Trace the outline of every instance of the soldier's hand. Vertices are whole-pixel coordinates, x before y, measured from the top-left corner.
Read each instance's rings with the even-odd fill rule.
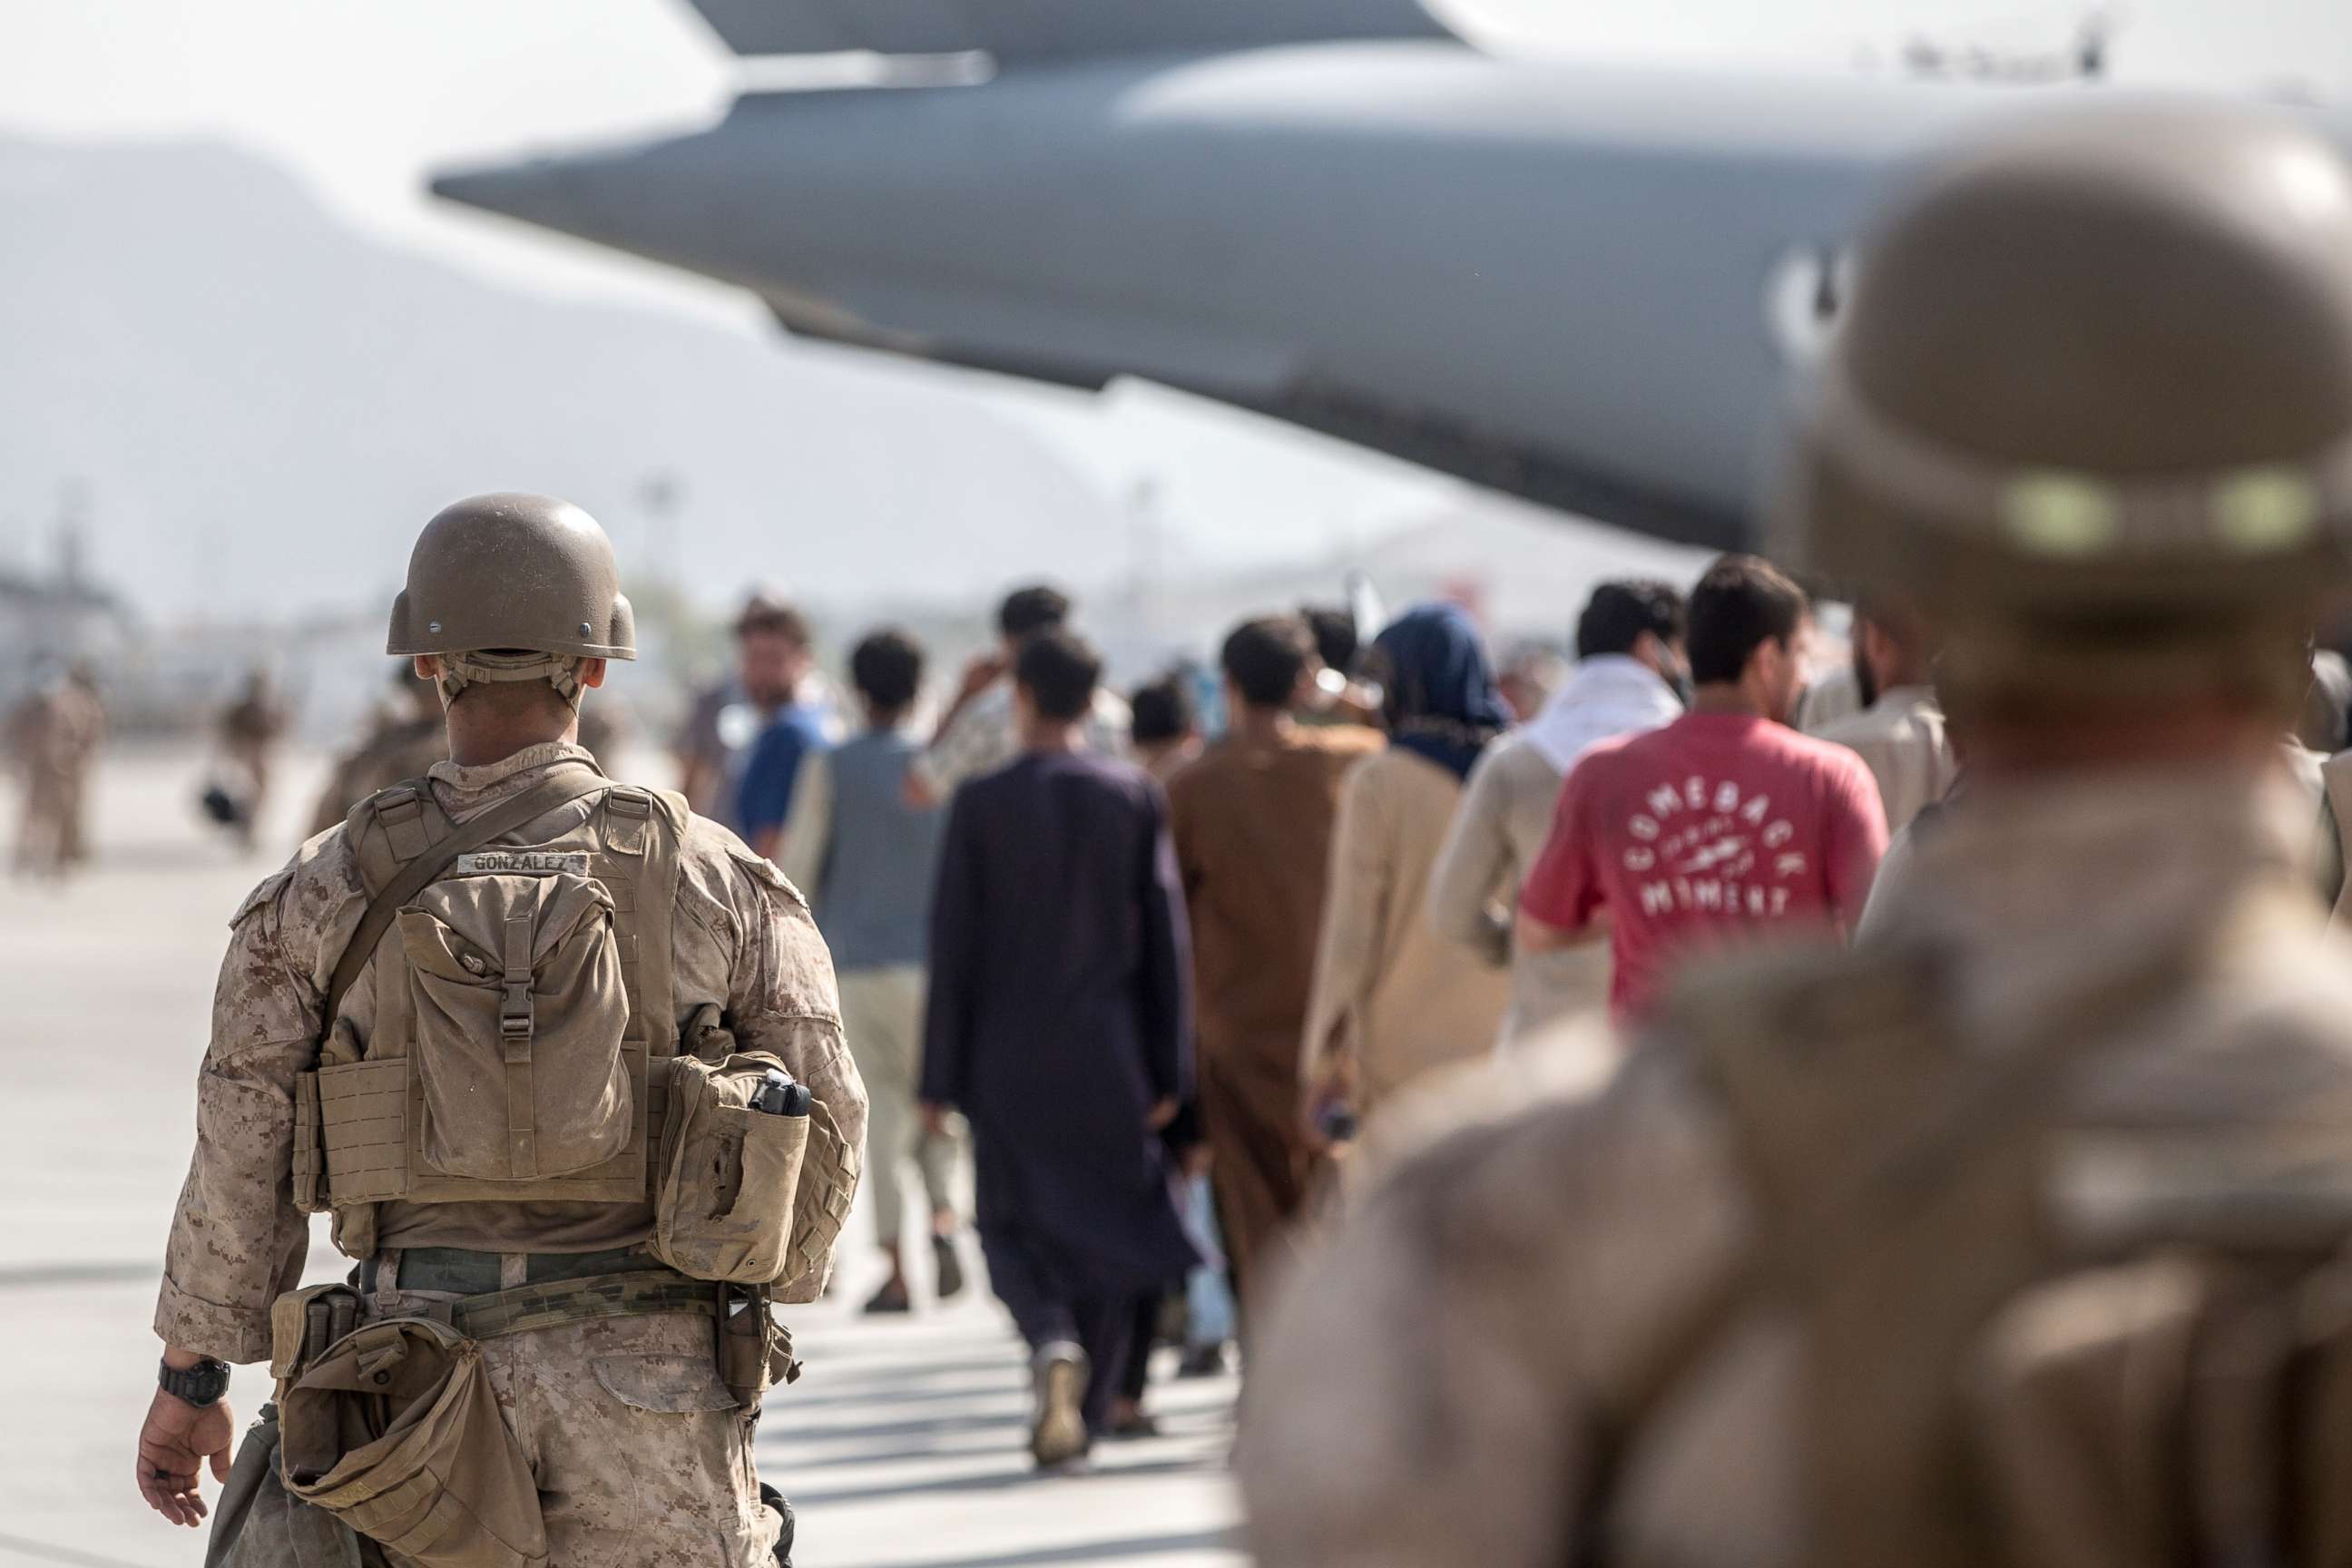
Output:
[[[1163,1130],[1174,1121],[1180,1110],[1179,1101],[1172,1096],[1157,1100],[1147,1111],[1145,1124],[1147,1131],[1156,1132]]]
[[[199,1409],[158,1388],[143,1423],[138,1441],[137,1477],[140,1489],[149,1505],[173,1523],[193,1528],[201,1525],[208,1511],[199,1491],[200,1467],[208,1459],[215,1480],[226,1482],[229,1474],[234,1423],[226,1400]]]

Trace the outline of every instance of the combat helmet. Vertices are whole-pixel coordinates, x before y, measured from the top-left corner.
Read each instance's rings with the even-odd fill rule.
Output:
[[[2245,656],[2300,688],[2300,641],[2321,601],[2352,578],[2352,171],[2329,143],[2285,112],[2143,102],[2043,113],[1932,163],[1895,197],[1864,248],[1851,303],[1809,391],[1779,523],[1793,554],[1831,580],[1910,595],[1966,644],[1968,658],[2044,680],[2089,676],[2108,697],[2175,686]]]
[[[393,605],[386,651],[394,656],[439,655],[445,662],[444,694],[451,698],[471,682],[547,679],[567,699],[577,700],[576,667],[582,658],[635,659],[634,611],[621,592],[615,556],[605,532],[583,509],[561,500],[526,493],[494,493],[461,500],[428,521],[413,550],[405,585]]]

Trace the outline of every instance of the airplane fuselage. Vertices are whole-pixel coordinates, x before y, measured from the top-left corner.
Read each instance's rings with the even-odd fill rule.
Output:
[[[1307,44],[1210,56],[1028,66],[974,85],[745,95],[711,130],[668,141],[442,179],[442,195],[738,283],[759,293],[793,331],[1087,386],[1134,374],[1269,413],[1651,533],[1720,547],[1751,538],[1759,465],[1780,387],[1876,183],[1892,164],[1969,121],[2026,111],[2036,93],[1864,79],[1726,79],[1496,59],[1448,41]]]

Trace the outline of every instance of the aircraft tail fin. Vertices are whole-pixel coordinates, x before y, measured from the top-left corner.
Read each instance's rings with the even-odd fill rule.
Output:
[[[940,54],[983,50],[1005,64],[1161,52],[1230,49],[1298,42],[1379,38],[1450,38],[1455,36],[1414,0],[691,0],[729,47],[747,57],[868,50],[885,54]]]

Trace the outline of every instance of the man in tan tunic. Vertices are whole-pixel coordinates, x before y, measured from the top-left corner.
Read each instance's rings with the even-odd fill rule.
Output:
[[[1857,679],[1873,697],[1865,709],[1812,731],[1821,739],[1844,745],[1860,754],[1877,783],[1890,833],[1900,833],[1924,807],[1943,798],[1958,767],[1947,732],[1944,715],[1930,681],[1928,628],[1916,609],[1896,598],[1882,595],[1856,605],[1854,657]]]
[[[1314,644],[1303,622],[1286,616],[1245,622],[1227,637],[1221,653],[1229,723],[1225,736],[1170,782],[1171,826],[1192,929],[1196,982],[1196,1078],[1217,1214],[1235,1291],[1247,1301],[1264,1262],[1307,1199],[1318,1157],[1301,1135],[1298,1040],[1305,1022],[1340,782],[1349,767],[1382,746],[1378,732],[1358,726],[1302,727],[1290,714],[1313,670]]]
[[[1503,1024],[1503,1045],[1531,1037],[1554,1021],[1605,1008],[1611,983],[1611,944],[1600,940],[1540,952],[1517,951],[1512,940],[1519,889],[1549,839],[1563,781],[1588,748],[1615,736],[1655,729],[1682,715],[1688,679],[1686,609],[1682,592],[1663,582],[1635,580],[1599,584],[1579,619],[1575,672],[1533,719],[1489,748],[1474,766],[1430,881],[1427,913],[1433,929],[1491,962],[1508,963],[1512,987],[1511,1008]]]
[[[226,1385],[226,1367],[271,1356],[271,1303],[298,1284],[309,1247],[309,1221],[294,1202],[297,1077],[317,1067],[329,1031],[364,1047],[378,1010],[378,975],[400,941],[377,948],[329,1019],[325,994],[369,901],[357,849],[341,825],[307,842],[289,865],[264,880],[235,914],[198,1088],[196,1148],[170,1233],[155,1322],[167,1373]],[[535,1475],[551,1560],[571,1568],[723,1563],[742,1568],[768,1560],[782,1521],[753,1487],[751,1411],[737,1409],[718,1379],[709,1313],[669,1312],[599,1318],[482,1340],[480,1351],[505,1415]],[[426,775],[433,806],[460,825],[561,775],[594,785],[594,763],[575,741],[580,697],[604,682],[607,657],[634,658],[634,636],[602,531],[578,509],[541,496],[489,496],[457,504],[428,526],[410,571],[413,593],[435,579],[433,635],[473,626],[499,650],[417,657],[416,671],[443,692],[451,754]],[[865,1119],[864,1092],[843,1043],[830,959],[798,893],[725,828],[682,814],[668,981],[680,1023],[706,1004],[719,1010],[740,1048],[775,1054],[836,1122],[854,1172]],[[655,1212],[650,1202],[392,1202],[375,1205],[375,1245],[359,1275],[373,1301],[414,1313],[503,1288],[645,1271]],[[226,1403],[193,1404],[168,1385],[156,1394],[139,1439],[138,1483],[151,1506],[178,1524],[200,1522],[199,1466],[224,1476],[233,1426]],[[585,806],[574,800],[520,826],[499,843],[540,845],[580,824]],[[805,1268],[775,1287],[784,1301],[814,1300],[831,1267],[829,1238]],[[571,633],[568,603],[604,603],[593,639]],[[458,568],[487,554],[506,563],[513,581],[481,581]],[[394,651],[409,648],[404,595],[394,619]],[[605,656],[534,649],[588,642]]]
[[[1471,769],[1510,719],[1476,628],[1457,605],[1433,603],[1408,609],[1376,637],[1367,666],[1381,683],[1389,746],[1359,761],[1343,782],[1332,832],[1329,873],[1301,1050],[1304,1091],[1319,1105],[1345,1105],[1365,1121],[1415,1078],[1490,1050],[1509,1001],[1508,973],[1493,957],[1466,952],[1432,930],[1426,913],[1432,875]]]
[[[1919,843],[1916,895],[1851,953],[1795,950],[1695,976],[1619,1070],[1548,1058],[1554,1087],[1404,1158],[1278,1304],[1247,1396],[1239,1463],[1259,1563],[1432,1568],[1607,1562],[1761,1564],[2286,1561],[2260,1497],[2322,1519],[2342,1469],[2280,1427],[2179,1431],[2236,1392],[2221,1379],[2188,1389],[2108,1297],[2097,1311],[1998,1321],[2010,1350],[2121,1343],[2148,1356],[2084,1363],[2007,1438],[1954,1404],[1999,1393],[2004,1363],[1977,1356],[1996,1311],[2155,1216],[2269,1215],[2271,1245],[2340,1247],[2351,1128],[2352,973],[2300,881],[2306,820],[2283,774],[2276,734],[2303,695],[2302,635],[2318,596],[2346,584],[2352,522],[2352,174],[2296,121],[2205,110],[2105,106],[2041,121],[1931,169],[1877,230],[1806,426],[1795,510],[1815,566],[1921,594],[1946,630],[1947,689],[1970,736],[1971,802]],[[1811,1138],[1779,1138],[1759,1088],[1816,1112]],[[2031,1507],[2084,1477],[2113,1479],[2090,1507]]]

